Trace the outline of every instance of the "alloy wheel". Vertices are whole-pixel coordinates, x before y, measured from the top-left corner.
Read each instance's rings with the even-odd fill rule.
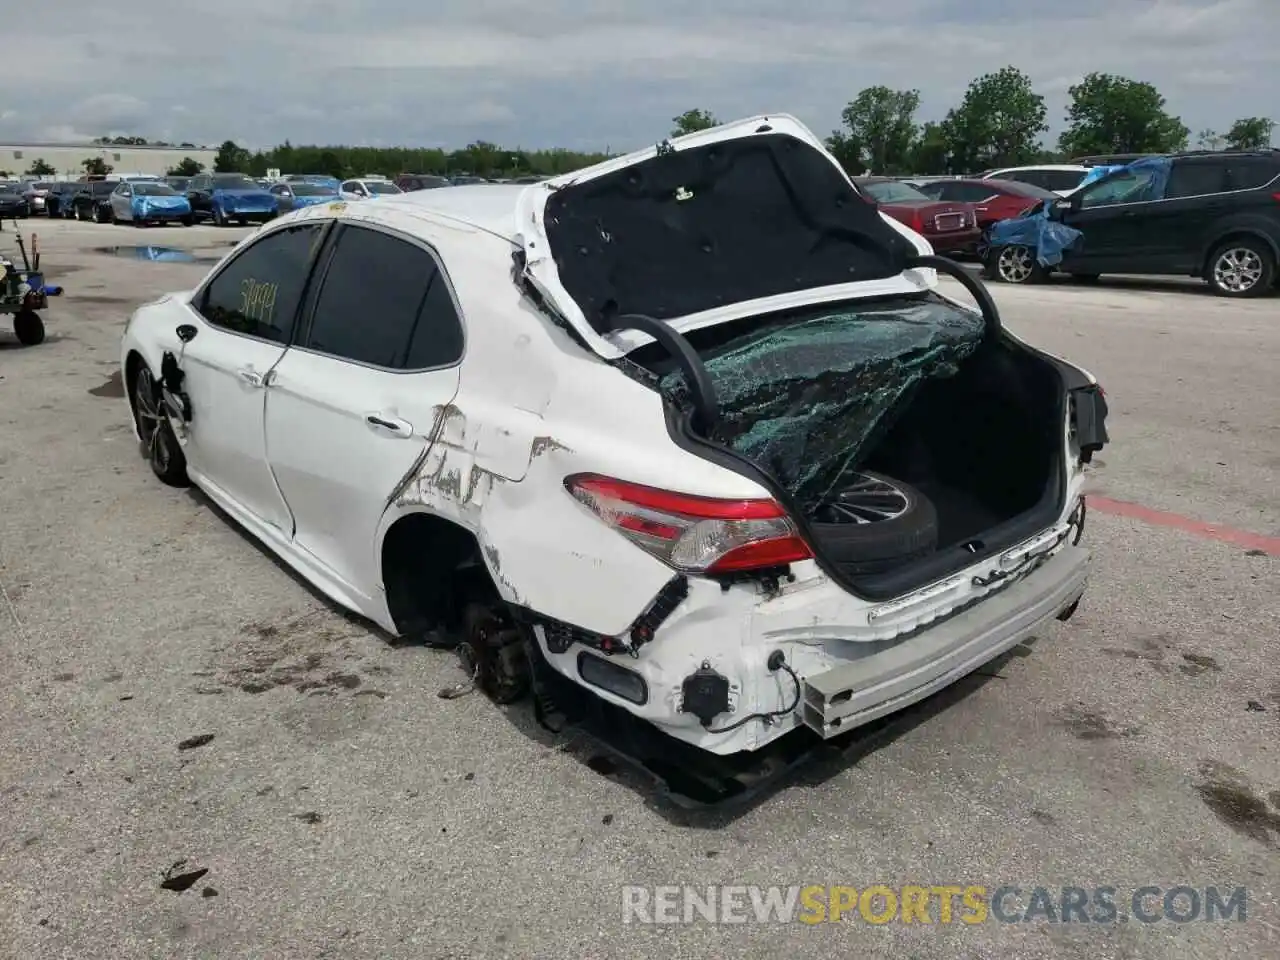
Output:
[[[814,512],[813,519],[825,523],[840,523],[867,524],[896,519],[906,513],[911,505],[908,495],[892,483],[880,477],[858,474],[854,482],[835,496],[823,502]]]
[[[1244,293],[1256,286],[1263,276],[1264,268],[1262,260],[1257,252],[1247,247],[1232,247],[1223,250],[1216,259],[1213,268],[1213,275],[1218,286],[1231,293]]]
[[[1013,245],[1002,248],[998,254],[997,265],[997,272],[1002,280],[1009,283],[1025,283],[1032,275],[1035,268],[1035,261],[1032,252],[1028,247],[1020,245]]]
[[[151,464],[158,474],[167,471],[172,456],[167,437],[167,431],[162,428],[167,422],[161,410],[153,377],[148,369],[144,367],[137,374],[134,391],[135,409],[141,443]]]

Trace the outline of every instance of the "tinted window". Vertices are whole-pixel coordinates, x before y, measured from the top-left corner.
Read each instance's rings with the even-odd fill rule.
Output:
[[[306,224],[275,231],[262,237],[233,259],[209,284],[198,307],[200,313],[213,325],[279,343],[286,343],[305,286],[311,258],[323,234],[322,224]]]
[[[1253,189],[1270,183],[1280,175],[1280,159],[1273,159],[1265,157],[1238,157],[1228,161],[1226,173],[1227,189],[1232,190]]]
[[[1193,161],[1178,161],[1172,165],[1165,194],[1166,199],[1172,198],[1201,196],[1218,192],[1223,189],[1225,168],[1222,163],[1214,161]]]
[[[869,195],[876,200],[883,203],[910,202],[931,199],[917,188],[903,182],[893,181],[855,181],[859,191]]]
[[[1088,207],[1134,203],[1154,199],[1151,194],[1156,184],[1158,171],[1152,167],[1138,170],[1122,169],[1085,188],[1081,195],[1081,207]]]
[[[339,237],[316,304],[306,344],[316,350],[366,364],[395,369],[418,369],[455,362],[461,356],[461,330],[447,290],[433,257],[424,249],[383,232],[347,226]]]
[[[941,199],[958,202],[979,203],[988,199],[997,194],[997,190],[993,187],[969,183],[948,183],[941,194]]]

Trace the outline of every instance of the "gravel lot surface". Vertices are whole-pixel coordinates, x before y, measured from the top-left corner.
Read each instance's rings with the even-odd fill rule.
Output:
[[[625,776],[605,774],[590,741],[538,731],[526,704],[500,709],[478,696],[444,700],[435,694],[460,675],[450,654],[404,646],[335,613],[199,496],[160,486],[140,457],[130,433],[117,364],[121,328],[135,305],[165,291],[195,285],[209,266],[138,261],[133,245],[162,243],[217,258],[244,229],[149,229],[33,220],[51,279],[68,290],[47,312],[48,342],[29,349],[0,332],[0,885],[0,956],[18,958],[158,957],[365,958],[777,957],[1162,958],[1280,956],[1280,556],[1128,517],[1091,511],[1085,542],[1097,551],[1093,582],[1077,617],[911,712],[858,761],[816,770],[736,815],[679,815]],[[1107,497],[1273,538],[1280,535],[1280,298],[1228,303],[1189,283],[1106,279],[1100,286],[994,287],[1011,330],[1094,371],[1108,390],[1112,443],[1093,468],[1093,489]],[[1137,886],[1248,887],[1246,922],[891,924],[622,925],[622,886],[680,884],[1045,886],[1116,887],[1122,909]],[[161,888],[165,874],[206,870],[185,893]]]

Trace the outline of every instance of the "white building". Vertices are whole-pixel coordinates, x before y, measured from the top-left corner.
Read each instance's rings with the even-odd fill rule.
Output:
[[[217,150],[213,148],[195,147],[78,143],[32,142],[11,144],[0,142],[0,174],[22,175],[39,159],[56,169],[58,177],[79,177],[85,173],[84,161],[96,156],[118,173],[163,175],[189,157],[211,171]]]

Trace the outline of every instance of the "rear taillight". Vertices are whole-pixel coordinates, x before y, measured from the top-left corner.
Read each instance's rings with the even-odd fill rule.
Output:
[[[700,497],[632,483],[593,474],[578,474],[564,481],[568,491],[594,514],[645,551],[680,571],[692,573],[717,574],[775,567],[811,558],[812,553],[781,505],[771,499],[728,500]]]

